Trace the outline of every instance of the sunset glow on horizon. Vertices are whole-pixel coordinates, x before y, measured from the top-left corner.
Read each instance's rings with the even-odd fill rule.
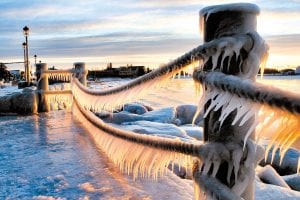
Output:
[[[33,0],[22,2],[15,0],[5,0],[0,2],[2,10],[0,14],[1,28],[0,26],[1,40],[0,62],[23,61],[23,50],[21,45],[23,41],[22,29],[26,24],[30,29],[29,43],[31,63],[34,63],[33,55],[38,55],[37,59],[59,68],[70,68],[74,62],[81,61],[86,62],[90,69],[95,69],[105,67],[107,63],[112,62],[114,66],[130,64],[142,65],[153,68],[174,59],[202,43],[202,38],[199,31],[199,10],[209,5],[240,2],[238,1],[217,0],[209,1],[197,0],[183,1],[175,0],[163,1],[159,0],[141,1],[132,0],[116,1],[104,1],[98,0],[86,1],[82,0],[70,1],[47,0],[43,1]],[[251,0],[246,2],[258,4],[262,12],[258,18],[258,32],[267,42],[270,46],[270,54],[267,67],[287,68],[294,68],[300,65],[300,0],[289,0],[282,2],[274,0]]]

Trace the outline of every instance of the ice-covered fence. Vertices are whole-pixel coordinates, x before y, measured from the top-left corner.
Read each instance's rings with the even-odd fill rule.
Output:
[[[105,90],[97,91],[89,89],[83,86],[75,79],[73,86],[73,95],[76,97],[85,97],[83,98],[77,98],[78,103],[85,108],[95,111],[101,111],[106,110],[111,111],[122,106],[126,103],[131,102],[140,98],[148,91],[158,86],[164,85],[165,81],[167,81],[178,74],[182,71],[189,71],[193,67],[201,65],[202,61],[214,56],[221,49],[228,49],[228,52],[233,53],[239,49],[249,49],[254,44],[251,36],[244,34],[235,34],[235,35],[219,38],[217,39],[199,46],[188,52],[171,62],[145,75],[135,79],[123,85],[113,88]]]
[[[264,41],[256,32],[256,16],[259,12],[258,6],[250,4],[232,4],[205,8],[200,13],[205,43],[162,67],[119,87],[100,91],[91,90],[85,87],[85,70],[77,70],[76,78],[72,78],[72,94],[75,100],[73,112],[75,116],[82,120],[97,143],[123,171],[134,174],[134,176],[157,176],[164,173],[170,163],[178,163],[189,168],[193,168],[196,192],[195,198],[240,199],[253,199],[254,169],[263,154],[262,150],[255,142],[267,133],[273,135],[267,150],[274,146],[273,153],[280,147],[281,155],[299,138],[300,119],[299,114],[299,97],[274,89],[268,90],[255,83],[255,78],[259,68],[259,64],[265,60],[268,48]],[[111,111],[133,100],[137,100],[144,93],[158,85],[164,84],[167,80],[181,71],[185,70],[196,61],[200,61],[198,69],[194,73],[195,80],[202,83],[204,94],[199,104],[199,109],[204,109],[205,122],[204,127],[204,143],[183,142],[164,138],[142,135],[117,129],[105,123],[95,116],[91,111]],[[45,77],[41,76],[41,84],[49,84],[42,81]]]
[[[298,94],[286,91],[267,85],[262,84],[246,79],[242,79],[236,76],[228,75],[218,72],[212,72],[194,71],[194,80],[200,82],[208,88],[207,91],[208,95],[203,98],[199,106],[201,109],[208,101],[212,101],[206,111],[205,116],[212,110],[216,111],[222,106],[227,106],[226,109],[221,110],[228,115],[232,112],[237,111],[231,124],[233,126],[238,124],[240,127],[244,121],[245,122],[251,118],[255,118],[253,125],[249,129],[245,136],[244,143],[256,127],[256,132],[255,139],[257,144],[262,137],[270,138],[270,141],[266,150],[268,151],[272,149],[272,161],[274,157],[276,150],[280,150],[281,162],[286,152],[300,137],[300,97]],[[222,117],[222,114],[218,120],[222,122],[226,116]]]
[[[280,127],[273,137],[267,150],[274,144],[274,149],[280,148],[282,156],[291,144],[299,138],[299,115],[293,111],[298,101],[298,96],[294,100],[284,101],[292,95],[282,94],[279,106],[277,90],[267,93],[274,98],[259,94],[266,94],[256,85],[251,88],[247,86],[248,92],[235,90],[233,94],[221,90],[224,85],[219,86],[222,88],[213,87],[208,80],[203,78],[204,86],[204,96],[198,107],[205,110],[205,143],[199,146],[197,151],[182,150],[194,144],[186,145],[180,144],[183,148],[179,148],[174,144],[168,143],[168,149],[163,149],[161,138],[155,138],[154,142],[150,137],[144,138],[143,142],[135,137],[141,137],[132,133],[126,136],[115,134],[120,130],[108,129],[108,126],[102,123],[92,123],[92,127],[103,131],[98,135],[110,133],[107,141],[97,137],[96,141],[100,141],[101,145],[118,164],[128,172],[132,172],[136,175],[141,171],[151,173],[152,165],[160,151],[165,151],[159,163],[163,163],[156,171],[162,171],[171,160],[181,156],[177,154],[172,159],[168,156],[175,152],[185,153],[189,152],[198,159],[194,175],[195,180],[200,188],[196,197],[200,199],[205,191],[205,197],[214,197],[224,199],[232,199],[238,196],[248,199],[253,199],[254,169],[262,154],[262,149],[255,145],[254,140],[258,140],[262,135],[259,130],[255,135],[255,129],[262,129],[266,132],[271,133],[275,123],[285,120],[289,125],[288,129]],[[206,8],[201,11],[201,20],[204,31],[205,43],[170,63],[148,74],[116,88],[102,91],[93,91],[83,87],[75,78],[73,82],[73,94],[77,102],[78,107],[93,111],[114,110],[125,103],[139,98],[142,93],[167,80],[195,61],[199,60],[203,61],[200,70],[195,73],[196,80],[200,80],[201,71],[217,71],[242,77],[233,84],[242,85],[246,82],[253,82],[258,71],[260,63],[264,62],[268,48],[264,41],[256,32],[256,16],[259,12],[258,6],[250,4],[230,4],[232,5],[215,6]],[[220,191],[209,184],[212,176],[217,178],[214,182],[227,185],[227,189],[222,184]],[[131,157],[132,151],[130,147],[131,143],[138,143],[134,149],[135,155]],[[96,116],[83,114],[83,118],[89,121]],[[119,151],[119,147],[125,139],[128,143],[122,147],[124,151]],[[219,80],[220,76],[214,75],[213,80]],[[271,109],[267,108],[266,103],[273,105]],[[143,150],[145,144],[150,150]],[[115,144],[113,136],[118,138]],[[227,78],[225,82],[234,80]],[[222,190],[223,194],[215,194]],[[160,149],[157,153],[155,149]],[[205,177],[209,174],[209,179]],[[94,137],[98,136],[93,133]],[[196,151],[198,155],[194,155]]]
[[[62,109],[68,108],[72,105],[73,97],[71,90],[71,88],[65,87],[67,85],[62,85],[58,90],[52,91],[49,88],[49,80],[56,81],[70,82],[73,76],[77,77],[82,83],[84,85],[86,85],[86,76],[87,72],[85,68],[85,63],[74,63],[74,68],[70,69],[62,70],[48,70],[48,67],[46,63],[37,63],[36,66],[37,88],[39,95],[39,104],[38,108],[39,112],[47,112],[51,110]]]
[[[207,73],[202,71],[194,71],[194,80],[208,85],[224,92],[227,92],[260,104],[266,104],[271,107],[281,109],[295,115],[300,114],[300,97],[298,94],[283,90],[270,85],[267,85],[252,81],[248,79],[242,79],[236,76],[228,75],[224,74],[220,72],[211,72]]]

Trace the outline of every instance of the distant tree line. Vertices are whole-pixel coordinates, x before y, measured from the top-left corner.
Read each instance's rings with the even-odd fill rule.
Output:
[[[0,64],[0,80],[4,79],[6,81],[10,80],[11,75],[12,76],[8,70],[7,71],[7,66],[5,64],[1,63]]]
[[[295,74],[295,70],[293,69],[288,69],[290,68],[279,70],[275,68],[265,68],[264,70],[264,74],[292,74],[290,75]],[[260,68],[258,74],[261,74],[261,70]]]

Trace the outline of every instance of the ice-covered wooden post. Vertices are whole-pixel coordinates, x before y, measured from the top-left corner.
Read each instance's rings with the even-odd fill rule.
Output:
[[[48,70],[48,67],[46,63],[37,63],[36,66],[36,77],[38,82],[37,83],[37,89],[39,92],[39,102],[38,111],[41,112],[49,112],[50,110],[50,106],[47,100],[45,93],[46,92],[49,90],[49,86],[48,77],[47,73],[44,73],[44,71]]]
[[[203,33],[204,43],[206,43],[219,38],[241,34],[246,34],[256,32],[257,16],[259,13],[259,9],[256,5],[240,3],[242,4],[231,4],[206,7],[200,11],[200,22]],[[242,137],[235,137],[238,135],[245,135],[245,129],[249,128],[253,122],[253,119],[248,120],[244,125],[240,127],[231,125],[237,111],[233,111],[224,121],[222,125],[219,119],[221,115],[222,108],[210,111],[204,121],[204,139],[206,143],[211,144],[212,149],[226,147],[231,157],[236,156],[231,149],[239,148],[243,148],[243,142]],[[249,200],[254,198],[254,167],[247,169],[247,173],[240,170],[236,172],[237,178],[234,173],[230,173],[242,163],[234,163],[234,158],[232,158],[232,163],[222,162],[216,174],[216,178],[221,182],[231,188],[235,187],[234,190],[240,190],[242,198]],[[243,62],[248,58],[252,45],[248,45],[238,50],[240,55],[235,54],[232,56],[226,56],[226,49],[222,49],[221,57],[220,55],[217,60],[212,57],[207,61],[203,67],[203,71],[212,71],[213,67],[214,66],[214,71],[220,71],[227,74],[242,76],[243,72]],[[241,155],[241,162],[245,161],[247,156],[248,148],[243,151],[235,151]],[[248,76],[246,77],[255,81],[256,72]],[[213,174],[214,167],[213,164],[209,170],[208,168],[208,174]],[[204,106],[205,110],[209,108],[210,101]],[[255,132],[253,132],[249,138],[253,138]],[[210,153],[212,154],[219,151],[215,151]]]
[[[86,67],[84,62],[76,62],[75,64],[74,62],[75,73],[75,77],[78,78],[78,79],[82,84],[86,86],[86,80],[87,72]]]

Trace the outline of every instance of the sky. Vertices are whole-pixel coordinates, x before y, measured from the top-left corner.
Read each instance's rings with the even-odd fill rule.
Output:
[[[37,54],[37,60],[59,68],[70,68],[74,62],[85,61],[90,69],[98,69],[110,62],[115,66],[130,64],[139,65],[144,65],[151,68],[159,66],[172,60],[203,43],[199,28],[199,10],[210,5],[229,3],[236,3],[241,1],[199,0],[25,0],[0,0],[0,11],[0,62],[23,61],[23,49],[21,45],[25,40],[21,29],[26,25],[30,28],[29,43],[30,63],[34,63],[33,55]],[[300,0],[250,0],[246,2],[257,4],[261,10],[258,20],[258,33],[266,40],[270,47],[270,54],[267,67],[295,67],[300,65]],[[10,67],[21,67],[22,65],[10,65]]]

